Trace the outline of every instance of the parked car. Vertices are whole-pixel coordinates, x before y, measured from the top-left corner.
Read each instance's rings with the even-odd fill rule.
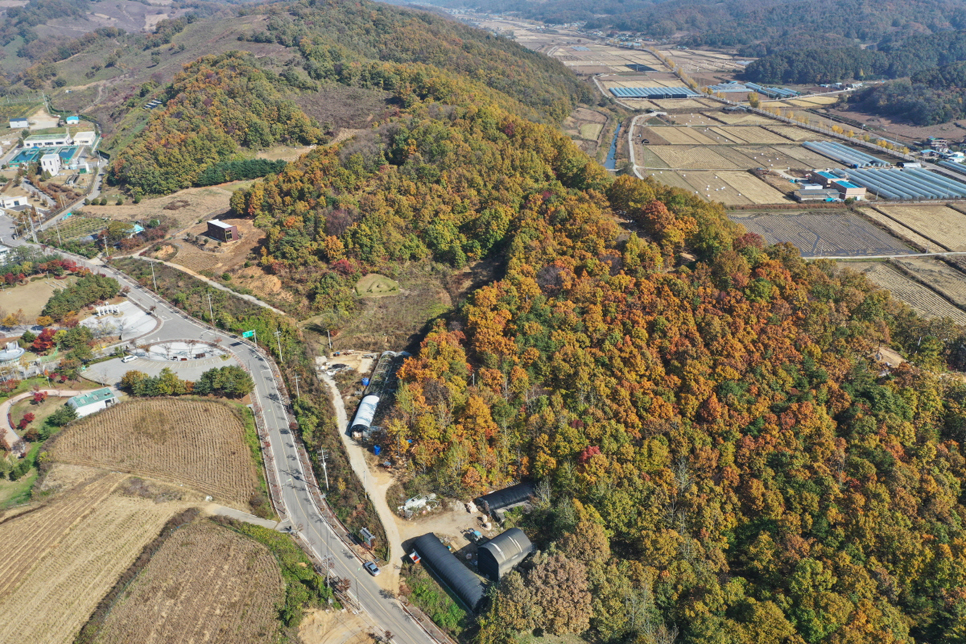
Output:
[[[363,567],[374,577],[379,575],[381,571],[375,562],[370,561],[365,563]]]

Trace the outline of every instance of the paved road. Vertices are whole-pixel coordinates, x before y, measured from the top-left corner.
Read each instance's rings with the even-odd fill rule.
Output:
[[[268,451],[282,490],[280,511],[300,533],[303,539],[319,559],[330,557],[333,564],[332,573],[339,577],[351,580],[350,594],[358,600],[361,607],[382,631],[390,631],[396,644],[423,644],[432,640],[420,626],[405,613],[399,602],[384,592],[362,567],[362,563],[340,540],[323,518],[308,489],[297,446],[288,429],[290,421],[281,393],[272,375],[270,358],[265,357],[250,343],[232,335],[211,329],[181,312],[156,295],[132,281],[124,275],[95,262],[72,256],[80,263],[102,274],[108,274],[131,288],[127,299],[146,309],[154,308],[161,325],[150,334],[161,341],[188,338],[209,342],[221,341],[221,346],[234,354],[239,361],[249,369],[255,383],[254,396],[260,406],[264,424],[268,431],[270,447]]]

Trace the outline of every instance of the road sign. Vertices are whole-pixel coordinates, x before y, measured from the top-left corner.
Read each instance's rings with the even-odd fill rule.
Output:
[[[254,336],[255,332],[256,331],[253,330],[249,331],[244,331],[242,335],[245,338],[250,338]]]

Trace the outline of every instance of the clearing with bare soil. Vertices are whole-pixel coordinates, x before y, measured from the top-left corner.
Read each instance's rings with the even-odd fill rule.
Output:
[[[170,535],[112,608],[95,641],[99,644],[170,642],[175,641],[237,643],[275,642],[278,629],[277,605],[283,601],[285,588],[277,562],[269,549],[253,540],[207,521],[190,524]]]
[[[238,187],[245,185],[243,181],[214,186],[187,189],[162,197],[144,199],[138,204],[128,203],[124,205],[84,206],[84,213],[91,216],[107,218],[120,221],[148,221],[155,219],[172,222],[175,230],[180,230],[201,221],[211,219],[228,211],[231,194]]]
[[[245,439],[244,425],[231,406],[217,402],[168,399],[149,399],[126,402],[72,424],[57,437],[50,452],[54,461],[122,471],[188,487],[213,497],[220,503],[248,511],[258,488],[257,474]]]
[[[265,237],[265,232],[257,228],[250,219],[227,218],[220,221],[236,226],[242,239],[227,243],[223,243],[206,236],[207,221],[188,227],[184,232],[182,239],[169,241],[161,250],[153,254],[155,258],[165,260],[202,274],[206,272],[218,275],[240,269],[249,258],[252,252]],[[168,247],[177,247],[177,253],[172,255]]]

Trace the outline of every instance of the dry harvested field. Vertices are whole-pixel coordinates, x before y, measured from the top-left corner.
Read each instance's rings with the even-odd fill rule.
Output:
[[[651,101],[662,110],[686,110],[684,109],[698,110],[711,107],[716,107],[720,104],[716,102],[708,99],[692,98],[686,99],[659,99]]]
[[[315,145],[303,146],[289,146],[279,145],[268,149],[260,151],[256,154],[256,158],[261,159],[286,161],[287,162],[293,162],[316,147]]]
[[[213,497],[220,503],[247,510],[258,485],[255,469],[246,444],[243,423],[228,406],[215,402],[166,399],[150,399],[126,402],[72,424],[59,435],[51,451],[54,461],[128,472],[190,488]]]
[[[146,544],[154,538],[169,518],[186,507],[184,502],[157,502],[151,500],[110,495],[95,504],[85,503],[86,516],[72,523],[69,530],[60,532],[56,542],[41,550],[24,535],[21,542],[4,541],[6,551],[22,549],[32,554],[34,564],[28,575],[22,577],[14,591],[0,598],[0,611],[7,617],[0,621],[0,641],[24,644],[69,644],[103,597],[123,572],[130,566]],[[16,518],[12,522],[25,521],[31,513]],[[52,523],[48,528],[60,527]]]
[[[746,144],[766,145],[777,144],[787,144],[789,139],[761,127],[757,126],[722,126],[712,128],[711,131],[733,140],[735,143]]]
[[[276,604],[284,601],[284,585],[277,562],[267,547],[208,521],[192,524],[173,533],[126,590],[112,609],[94,642],[100,644],[187,642],[214,642],[243,644],[275,641],[278,628]]]
[[[730,213],[729,219],[744,226],[750,231],[761,235],[770,243],[789,242],[796,246],[804,257],[859,257],[914,252],[900,241],[861,217],[846,210],[829,212],[797,212],[793,214],[763,213],[750,214]]]
[[[893,267],[885,263],[849,263],[842,266],[862,272],[875,284],[892,292],[893,296],[899,300],[904,302],[926,318],[937,318],[948,317],[958,324],[966,325],[966,314],[961,310],[933,291],[909,278]]]
[[[717,52],[691,49],[685,50],[673,49],[675,50],[660,50],[663,55],[668,56],[690,74],[695,73],[712,71],[717,72],[737,72],[745,68],[736,62],[733,55]]]
[[[878,205],[874,207],[881,212],[936,243],[952,251],[966,251],[966,215],[945,205],[901,206]]]
[[[777,121],[756,114],[736,113],[730,113],[718,112],[714,114],[714,118],[730,125],[772,125]]]
[[[710,171],[687,172],[687,179],[695,188],[699,195],[708,200],[720,202],[727,206],[749,205],[753,203],[750,199],[740,195],[738,190],[734,188],[721,176],[725,173]]]
[[[894,235],[911,243],[927,252],[942,252],[949,250],[926,238],[873,208],[862,208],[858,210],[862,215],[891,231]]]
[[[723,169],[741,169],[738,165],[719,155],[712,146],[687,147],[681,146],[650,146],[651,151],[655,153],[664,163],[664,167],[680,169],[702,169],[706,170]]]
[[[76,524],[99,503],[107,498],[125,475],[90,470],[85,480],[73,487],[69,495],[62,496],[48,504],[40,506],[0,523],[0,541],[3,545],[4,555],[0,560],[0,598],[5,597],[25,578],[36,563],[38,554],[42,554],[52,547]]]
[[[721,121],[716,120],[713,116],[713,113],[682,113],[678,114],[670,114],[667,118],[676,125],[683,126],[701,126],[708,127],[720,125]]]
[[[806,129],[788,125],[766,125],[764,128],[785,138],[794,141],[801,141],[814,140],[816,133]]]
[[[669,170],[654,170],[647,174],[659,182],[669,186],[682,189],[691,192],[696,192],[695,188],[686,179],[682,177],[681,173]]]
[[[700,131],[698,128],[684,127],[662,127],[660,128],[655,128],[659,136],[673,145],[696,145],[709,146],[714,145],[719,142]]]
[[[666,70],[664,64],[649,51],[626,49],[615,46],[584,42],[579,44],[557,47],[550,51],[549,55],[559,60],[577,73],[591,73],[590,68],[607,68],[606,71],[621,72],[626,72],[630,70],[645,71],[637,67],[641,65],[654,70]]]
[[[925,283],[956,305],[962,308],[966,308],[966,274],[936,258],[898,258],[890,261],[911,274],[917,279]]]

